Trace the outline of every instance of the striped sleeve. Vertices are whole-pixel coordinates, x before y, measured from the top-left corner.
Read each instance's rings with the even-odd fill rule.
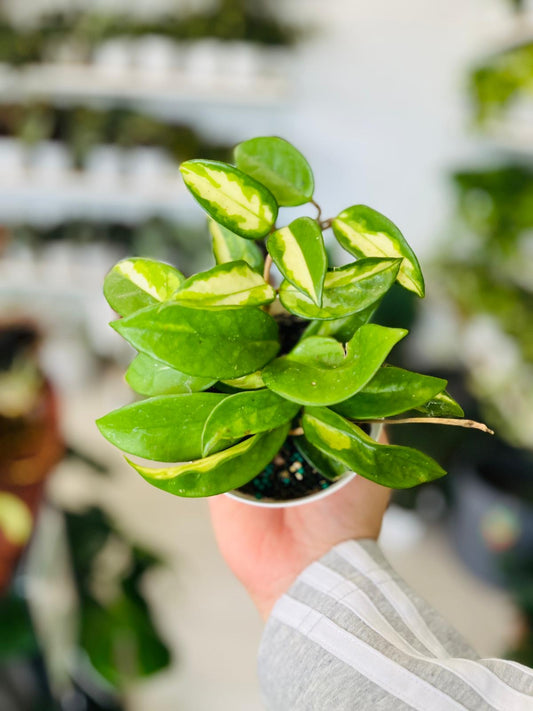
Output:
[[[516,663],[495,659],[480,659],[455,630],[405,583],[391,567],[374,541],[345,541],[338,545],[319,561],[306,568],[286,595],[277,602],[267,623],[259,651],[259,676],[266,707],[271,711],[367,711],[371,709],[403,711],[415,709],[421,711],[533,711],[533,671]]]

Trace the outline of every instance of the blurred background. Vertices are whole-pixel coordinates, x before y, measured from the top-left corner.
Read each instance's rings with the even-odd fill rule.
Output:
[[[4,711],[119,709],[131,711],[260,711],[254,661],[262,627],[249,599],[218,558],[204,502],[180,500],[146,485],[98,434],[93,419],[133,398],[122,377],[132,351],[106,324],[113,317],[100,291],[105,273],[121,256],[144,255],[171,261],[186,273],[212,265],[204,220],[178,177],[179,162],[197,156],[226,159],[235,143],[256,135],[281,135],[302,150],[315,170],[318,199],[327,217],[354,203],[367,203],[397,222],[421,259],[429,292],[423,303],[398,288],[379,310],[380,323],[413,329],[407,345],[397,350],[395,363],[449,379],[449,392],[465,406],[467,416],[483,419],[498,432],[494,439],[473,431],[425,426],[393,427],[393,441],[419,446],[451,471],[443,481],[398,495],[385,520],[382,544],[399,572],[457,626],[483,656],[507,655],[533,667],[533,4],[523,0],[329,0],[24,0],[0,1],[0,585],[0,708]]]

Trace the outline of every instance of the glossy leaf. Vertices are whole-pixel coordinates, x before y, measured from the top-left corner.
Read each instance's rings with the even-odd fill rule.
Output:
[[[221,382],[231,387],[244,390],[254,390],[264,388],[265,386],[262,378],[261,371],[255,371],[257,372],[234,379],[228,379]]]
[[[446,388],[447,380],[419,374],[399,368],[387,366],[380,368],[370,382],[356,394],[347,400],[332,406],[333,410],[348,418],[360,420],[387,417],[408,411],[425,403]]]
[[[142,258],[132,258],[121,261],[114,266],[106,276],[104,282],[104,294],[111,307],[121,316],[125,316],[136,311],[155,304],[169,300],[184,280],[184,276],[179,271],[167,264],[155,260]]]
[[[191,460],[202,456],[202,434],[205,423],[211,411],[228,396],[218,393],[191,393],[193,394],[164,395],[136,402],[111,412],[96,421],[97,426],[104,437],[123,451],[145,458],[160,461],[170,462]]]
[[[445,391],[443,391],[434,396],[427,403],[415,408],[430,417],[446,417],[459,418],[464,417],[464,412],[460,405]]]
[[[325,477],[331,481],[337,480],[349,470],[347,466],[341,462],[327,455],[313,445],[309,441],[305,436],[293,437],[294,443],[297,449],[307,462],[311,466],[321,473]]]
[[[213,219],[241,237],[256,239],[265,236],[275,223],[278,211],[276,200],[270,191],[263,185],[241,171],[225,163],[214,161],[193,159],[182,163],[180,168],[185,184],[198,202]]]
[[[287,281],[308,297],[319,307],[322,302],[322,294],[328,263],[322,232],[316,221],[308,217],[302,217],[295,220],[288,226],[276,231],[269,236],[267,242],[267,248],[274,262]]]
[[[348,342],[359,328],[370,321],[378,306],[378,302],[363,310],[340,319],[328,320],[317,320],[312,322],[306,329],[302,337],[318,336],[331,337],[342,343]]]
[[[256,391],[247,391],[231,395],[221,402],[211,413],[206,421],[202,437],[203,456],[229,445],[246,436],[274,429],[293,419],[299,410],[300,406],[283,398],[267,389]]]
[[[154,469],[142,466],[128,460],[129,464],[149,483],[172,494],[187,497],[204,497],[216,495],[241,487],[262,471],[278,452],[286,438],[290,425],[288,424],[269,432],[257,434],[228,449],[218,452],[200,460],[162,469]]]
[[[400,231],[390,220],[380,213],[364,205],[355,205],[343,211],[332,222],[333,230],[338,241],[349,253],[359,257],[402,257],[403,261],[398,274],[398,282],[407,289],[414,292],[423,298],[425,291],[423,276],[416,256]]]
[[[172,368],[166,364],[156,360],[147,355],[141,353],[136,356],[127,369],[125,376],[126,381],[135,392],[147,396],[151,396],[197,392],[208,389],[215,383],[217,379],[188,375]]]
[[[229,379],[255,372],[272,359],[279,350],[278,332],[277,325],[273,318],[262,310],[253,308],[212,310],[208,311],[194,309],[171,303],[145,309],[110,325],[138,350],[187,374],[208,378]]]
[[[417,450],[403,446],[378,444],[359,427],[347,421],[340,415],[326,408],[305,408],[302,424],[306,438],[317,448],[329,456],[345,464],[348,469],[383,486],[398,489],[409,488],[441,477],[447,473],[430,457]]]
[[[308,297],[286,280],[282,282],[279,293],[280,300],[285,308],[292,313],[306,319],[332,320],[345,317],[368,308],[382,298],[394,282],[402,260],[369,258],[358,261],[327,273],[325,279],[321,307],[317,305]]]
[[[295,206],[303,204],[312,199],[314,190],[314,179],[312,171],[304,156],[293,146],[282,138],[276,137],[257,137],[241,143],[235,148],[234,155],[237,166],[243,171],[267,187],[274,196],[280,206]]]
[[[263,256],[260,249],[253,241],[243,238],[209,218],[209,229],[212,237],[213,253],[217,264],[241,260],[245,261],[253,270],[262,274],[263,270],[264,262]]]
[[[382,364],[392,348],[408,332],[403,329],[393,329],[371,324],[367,324],[360,328],[346,346],[346,353],[342,344],[331,338],[311,337],[303,340],[287,355],[274,360],[263,369],[263,379],[268,388],[291,401],[308,405],[329,405],[341,402],[352,396],[368,383]]]
[[[240,261],[224,263],[190,277],[181,286],[172,299],[177,303],[194,308],[208,309],[225,307],[232,308],[237,308],[245,306],[256,306],[272,302],[276,296],[274,289],[255,271],[244,261]]]

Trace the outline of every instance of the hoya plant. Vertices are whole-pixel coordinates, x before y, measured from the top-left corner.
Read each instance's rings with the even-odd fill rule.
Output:
[[[408,488],[445,475],[438,463],[417,449],[378,443],[369,433],[371,424],[415,421],[485,427],[464,419],[463,411],[446,391],[447,381],[387,365],[390,350],[408,334],[405,329],[387,327],[370,322],[377,306],[395,282],[423,298],[425,285],[417,258],[398,228],[386,217],[366,205],[352,205],[333,218],[324,219],[314,196],[314,177],[308,162],[296,148],[279,137],[258,137],[239,144],[234,151],[234,165],[210,160],[189,160],[180,166],[185,185],[208,216],[216,266],[188,277],[169,264],[142,258],[125,259],[114,266],[105,279],[104,292],[111,307],[121,316],[110,325],[138,351],[126,373],[126,382],[144,398],[101,417],[97,422],[103,436],[126,453],[168,464],[152,467],[126,459],[146,481],[163,490],[183,497],[204,497],[239,489],[258,499],[291,499],[323,489],[352,471],[387,487]],[[338,268],[330,265],[323,235],[329,228],[352,261]],[[284,225],[277,224],[278,209],[308,205],[314,216],[300,216]],[[277,267],[278,280],[271,279],[272,263]]]

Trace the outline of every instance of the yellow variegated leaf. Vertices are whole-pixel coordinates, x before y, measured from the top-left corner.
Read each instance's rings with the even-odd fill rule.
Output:
[[[309,297],[317,306],[322,306],[322,294],[327,268],[327,257],[321,230],[316,221],[309,217],[302,217],[295,220],[289,225],[271,234],[267,241],[267,248],[274,262],[287,281]]]
[[[245,306],[255,306],[271,302],[275,299],[276,294],[273,288],[256,272],[245,262],[241,260],[222,264],[195,275],[186,280],[175,295],[173,300],[185,306],[204,309],[225,307],[238,308]]]
[[[173,267],[165,263],[150,259],[142,258],[130,258],[118,262],[107,275],[104,282],[104,294],[111,307],[120,315],[125,316],[151,305],[169,300],[184,280],[184,276]]]
[[[400,231],[390,220],[380,213],[364,205],[355,205],[343,211],[331,222],[336,237],[339,242],[349,253],[359,257],[390,257],[403,259],[397,278],[398,282],[407,289],[414,292],[419,296],[423,297],[425,292],[423,276],[416,256]]]
[[[190,160],[182,164],[180,168],[185,184],[198,202],[212,218],[240,236],[251,239],[257,239],[267,235],[277,218],[278,206],[274,197],[266,187],[241,171],[223,162],[203,160]]]

